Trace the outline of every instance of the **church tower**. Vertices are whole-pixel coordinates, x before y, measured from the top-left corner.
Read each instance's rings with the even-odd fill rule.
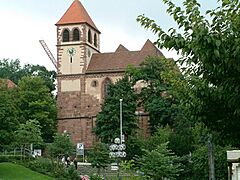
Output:
[[[86,113],[86,98],[85,91],[86,79],[85,74],[91,59],[92,55],[100,52],[100,32],[83,6],[79,0],[74,0],[71,5],[62,17],[56,24],[57,28],[57,64],[58,70],[57,74],[58,88],[57,98],[58,112],[58,131],[62,132],[66,131],[69,132],[74,143],[86,141],[92,141],[90,135],[92,134],[91,130],[87,131],[86,128],[89,123],[86,119],[91,116]]]
[[[62,75],[70,75],[83,74],[85,73],[90,60],[93,53],[98,53],[100,49],[99,44],[100,46],[99,39],[100,32],[97,28],[85,9],[79,0],[74,0],[74,1],[69,8],[62,17],[56,24],[57,28],[57,44],[58,50],[57,54],[58,58],[58,73]]]

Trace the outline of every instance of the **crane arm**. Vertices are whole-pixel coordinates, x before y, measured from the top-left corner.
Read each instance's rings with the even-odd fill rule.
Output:
[[[57,62],[53,55],[49,49],[47,45],[44,40],[39,40],[40,43],[48,56],[55,67],[57,69],[58,69],[57,66]]]

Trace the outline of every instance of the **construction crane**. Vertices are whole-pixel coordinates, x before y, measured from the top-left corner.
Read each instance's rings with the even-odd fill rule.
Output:
[[[39,40],[40,43],[47,54],[50,59],[52,63],[55,67],[57,69],[58,69],[57,66],[57,62],[53,55],[49,49],[47,45],[44,40]]]

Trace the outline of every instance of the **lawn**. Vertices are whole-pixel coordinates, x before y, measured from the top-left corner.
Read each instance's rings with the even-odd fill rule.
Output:
[[[11,163],[0,163],[0,180],[54,180],[54,178],[52,178],[31,170],[20,165],[15,164]]]

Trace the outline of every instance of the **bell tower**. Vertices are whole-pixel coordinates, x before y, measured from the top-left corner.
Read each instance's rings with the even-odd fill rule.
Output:
[[[99,38],[100,32],[97,28],[85,9],[79,0],[74,0],[74,1],[69,8],[62,17],[56,24],[57,28],[57,43],[58,75],[70,75],[83,74],[85,73],[93,53],[99,53],[100,47]]]
[[[71,137],[74,143],[86,141],[91,142],[92,138],[91,131],[86,131],[86,117],[88,117],[85,112],[87,108],[85,102],[86,96],[85,92],[86,80],[86,71],[91,60],[93,53],[100,53],[100,32],[79,0],[74,0],[70,7],[56,24],[57,28],[57,71],[58,90],[57,94],[58,120],[58,131],[62,132],[66,131],[71,133]],[[79,134],[80,130],[82,134]]]

